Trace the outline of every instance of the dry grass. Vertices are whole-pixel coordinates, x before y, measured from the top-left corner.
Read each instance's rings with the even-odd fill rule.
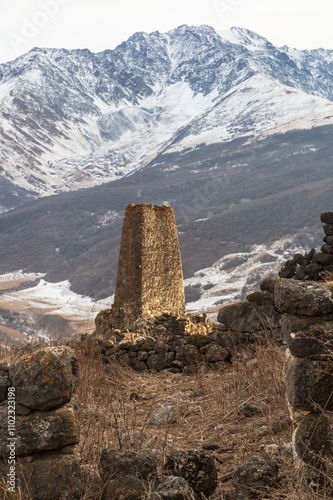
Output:
[[[81,381],[79,392],[82,409],[80,451],[84,469],[96,475],[100,455],[103,448],[149,451],[154,457],[160,470],[166,454],[173,450],[201,448],[206,445],[215,445],[216,450],[210,452],[215,459],[219,475],[219,489],[223,491],[232,488],[229,472],[232,466],[250,456],[257,455],[265,449],[278,460],[280,471],[278,484],[268,497],[275,499],[305,500],[325,498],[307,490],[294,472],[291,452],[288,446],[293,431],[285,400],[285,388],[283,374],[285,359],[284,351],[267,338],[265,343],[252,348],[233,353],[233,362],[220,371],[199,370],[194,376],[166,373],[139,373],[117,365],[104,365],[100,357],[81,348],[77,350],[80,365]],[[171,405],[178,415],[176,421],[171,420],[158,425],[152,423],[152,416],[157,409]],[[90,496],[88,491],[84,499],[93,498],[98,499],[99,495]],[[250,414],[253,407],[252,416],[246,416],[246,408]],[[20,496],[12,496],[13,500],[21,500]],[[267,445],[274,445],[271,450],[267,449]]]

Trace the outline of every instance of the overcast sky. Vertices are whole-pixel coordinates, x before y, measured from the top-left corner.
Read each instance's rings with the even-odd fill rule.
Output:
[[[13,59],[35,46],[44,47],[88,48],[94,52],[113,48],[137,31],[151,32],[156,31],[165,32],[182,24],[196,25],[207,24],[218,30],[224,30],[234,26],[248,28],[266,37],[273,43],[280,46],[285,44],[295,48],[317,48],[321,47],[333,49],[333,0],[14,0],[0,0],[1,11],[0,22],[0,62],[5,62]]]

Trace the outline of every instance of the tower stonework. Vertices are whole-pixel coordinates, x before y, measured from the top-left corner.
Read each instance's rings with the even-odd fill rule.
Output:
[[[185,302],[182,266],[175,218],[173,208],[169,206],[158,206],[143,204],[131,204],[126,207],[123,225],[116,284],[115,299],[112,308],[112,316],[118,325],[127,325],[139,318],[147,318],[161,314],[165,312],[177,316],[185,316]]]

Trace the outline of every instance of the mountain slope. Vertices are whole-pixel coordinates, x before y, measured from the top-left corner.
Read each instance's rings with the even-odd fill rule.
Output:
[[[333,51],[296,51],[285,47],[277,48],[264,38],[246,29],[234,28],[220,35],[208,26],[192,27],[183,25],[167,33],[137,33],[114,49],[94,54],[87,50],[43,49],[36,48],[12,62],[0,65],[0,132],[1,146],[0,183],[7,185],[6,194],[0,201],[2,211],[13,207],[31,198],[87,187],[117,179],[146,164],[186,126],[207,128],[206,119],[215,118],[206,132],[212,132],[209,144],[216,138],[223,141],[244,136],[246,129],[242,116],[231,114],[232,124],[222,124],[227,133],[232,126],[232,133],[220,134],[220,112],[224,102],[232,103],[231,94],[245,92],[247,81],[254,89],[257,82],[257,98],[262,88],[262,83],[269,80],[304,92],[290,90],[289,104],[299,118],[311,100],[305,93],[322,98],[319,108],[327,110],[331,106],[322,99],[333,100]],[[280,94],[280,98],[271,103],[272,115],[290,113],[284,107],[284,96]],[[252,123],[261,123],[260,132],[272,126],[272,120],[263,120],[253,108]],[[305,128],[303,123],[293,122],[289,128]],[[255,127],[249,127],[248,133],[256,133]]]

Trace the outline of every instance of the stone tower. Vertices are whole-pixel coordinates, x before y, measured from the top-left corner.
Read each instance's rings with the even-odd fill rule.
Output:
[[[185,301],[181,260],[177,231],[173,208],[169,206],[158,206],[143,204],[131,204],[126,207],[123,225],[116,284],[115,299],[112,309],[112,316],[116,324],[125,326],[139,318],[147,318],[166,312],[176,316],[185,316]]]

